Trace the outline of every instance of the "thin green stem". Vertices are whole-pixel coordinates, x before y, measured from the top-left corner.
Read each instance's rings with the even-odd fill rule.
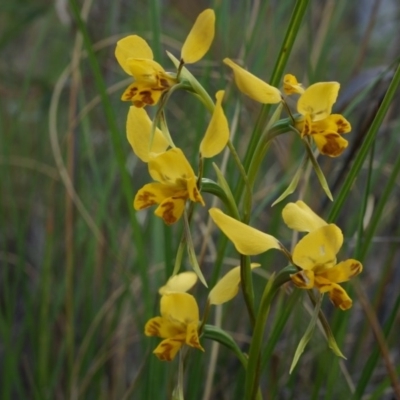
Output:
[[[251,324],[254,329],[255,323],[254,295],[250,263],[250,258],[247,256],[241,254],[240,257],[241,262],[240,265],[241,285],[246,306],[248,311]]]
[[[248,204],[248,206],[244,209],[248,212],[246,213],[248,214],[243,216],[243,221],[248,221],[250,217],[250,212],[252,200],[252,189],[249,183],[249,181],[246,172],[240,159],[230,139],[229,139],[228,143],[228,147],[230,151],[234,161],[238,169],[246,188],[246,196]]]

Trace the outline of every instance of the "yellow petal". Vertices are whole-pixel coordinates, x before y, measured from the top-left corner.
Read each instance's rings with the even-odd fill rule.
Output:
[[[299,84],[295,76],[290,74],[286,74],[284,77],[283,82],[283,87],[285,94],[290,95],[296,93],[300,94],[304,93],[304,89],[300,83]]]
[[[156,204],[160,204],[161,202],[177,193],[177,189],[176,187],[164,185],[160,183],[153,182],[145,185],[138,191],[135,197],[133,205],[136,210],[141,210]]]
[[[304,202],[299,200],[295,203],[288,203],[284,208],[282,212],[282,216],[286,225],[291,229],[301,232],[309,232],[317,229],[328,224],[325,221],[312,211]]]
[[[329,292],[329,295],[330,299],[335,306],[338,307],[343,310],[346,310],[352,307],[352,300],[348,295],[346,291],[339,285],[335,284],[332,284],[332,288]]]
[[[184,324],[178,323],[174,323],[171,321],[162,317],[154,317],[147,322],[145,326],[145,336],[155,336],[163,338],[167,338],[172,337],[185,332],[186,328]]]
[[[266,104],[273,104],[281,102],[281,95],[280,91],[276,88],[268,84],[242,68],[227,57],[222,61],[230,67],[231,67],[234,73],[234,77],[236,84],[241,92],[256,101]]]
[[[148,59],[131,58],[126,61],[126,63],[133,77],[139,82],[144,82],[153,85],[158,86],[158,76],[162,76],[166,75],[164,70],[162,66],[155,61]],[[168,81],[165,81],[163,86],[167,89],[170,85]]]
[[[195,178],[194,172],[182,151],[178,148],[173,148],[150,160],[148,164],[151,177],[156,181],[169,185],[181,182],[182,189],[186,189],[186,184],[183,183],[186,179]]]
[[[335,283],[329,281],[320,276],[315,276],[315,287],[317,287],[321,293],[329,292],[330,299],[335,306],[341,308],[339,309],[346,310],[352,307],[352,301],[345,290],[339,285]]]
[[[209,295],[209,303],[215,305],[219,305],[224,303],[230,300],[235,297],[238,292],[239,288],[239,284],[241,280],[240,270],[240,266],[239,266],[232,269],[220,279],[210,292]],[[251,265],[251,270],[261,265],[253,262]]]
[[[340,114],[333,114],[328,117],[328,119],[332,124],[336,125],[336,127],[335,131],[340,134],[345,134],[351,131],[351,124]]]
[[[200,343],[198,335],[198,321],[190,322],[187,326],[186,340],[186,344],[192,347],[199,349],[199,350],[204,351],[204,350]]]
[[[156,128],[153,139],[151,149],[150,146],[152,123],[147,113],[143,109],[131,106],[128,113],[126,128],[128,140],[135,154],[144,162],[148,162],[152,152],[154,156],[166,151],[168,144],[160,129]]]
[[[336,256],[343,243],[343,235],[339,227],[333,224],[328,224],[330,225],[323,226],[309,233],[300,240],[295,247],[293,253],[293,262],[298,266],[306,270],[314,270],[315,274],[318,269],[324,269],[331,267],[336,264]]]
[[[211,9],[207,9],[199,14],[183,45],[181,53],[181,58],[188,64],[197,62],[206,54],[210,47],[214,37],[215,27],[215,12]]]
[[[199,322],[199,312],[197,303],[194,297],[187,293],[169,293],[171,294],[166,294],[161,297],[160,307],[161,311],[161,316],[174,322],[178,322],[186,324],[186,325],[192,322]]]
[[[173,224],[179,220],[182,215],[184,211],[187,198],[187,193],[182,193],[180,196],[179,192],[168,198],[167,198],[160,203],[159,207],[155,210],[154,214],[162,218],[167,225]]]
[[[254,255],[259,254],[271,249],[281,249],[278,240],[272,236],[262,232],[226,215],[220,210],[216,208],[211,208],[209,211],[211,217],[215,223],[233,243],[238,252],[245,255]]]
[[[326,132],[334,132],[340,134],[347,133],[351,131],[351,125],[342,115],[338,114],[332,114],[323,120],[312,122],[308,134],[322,134]]]
[[[317,147],[321,154],[326,155],[332,157],[336,157],[342,154],[342,153],[348,146],[348,141],[343,138],[342,136],[337,133],[333,132],[318,134],[313,134],[312,137]]]
[[[159,294],[162,295],[173,292],[186,292],[194,286],[198,279],[196,273],[190,271],[186,271],[170,277],[166,284],[159,289]]]
[[[194,202],[198,202],[204,206],[205,206],[204,200],[203,199],[197,187],[197,179],[194,177],[192,177],[186,180],[188,196],[190,200]]]
[[[153,352],[161,361],[172,361],[185,342],[185,334],[181,334],[172,338],[168,338],[162,341]]]
[[[153,53],[151,49],[145,40],[140,37],[136,35],[130,35],[118,41],[116,46],[115,55],[120,65],[124,70],[127,74],[131,75],[131,72],[127,64],[127,60],[130,58],[134,58],[153,59]]]
[[[133,105],[137,107],[141,108],[147,105],[153,105],[157,104],[164,91],[151,88],[148,84],[139,83],[135,82],[128,86],[128,87],[121,96],[121,100],[126,101],[132,101]]]
[[[363,267],[359,261],[352,259],[347,260],[339,263],[335,266],[331,268],[322,271],[318,275],[330,281],[335,283],[339,283],[347,281],[362,272]]]
[[[208,158],[213,157],[218,154],[223,150],[227,143],[229,138],[229,125],[223,110],[222,105],[222,100],[225,92],[221,90],[216,93],[216,99],[217,99],[214,111],[206,132],[204,137],[200,145],[200,151],[203,157]]]
[[[340,84],[336,82],[319,82],[308,87],[298,100],[297,107],[298,112],[303,115],[310,114],[313,121],[317,121],[325,118],[332,113],[331,112],[333,105],[336,101],[340,87]]]
[[[290,275],[290,277],[294,284],[298,287],[302,289],[310,289],[314,287],[314,272],[311,270],[302,270],[295,274]]]

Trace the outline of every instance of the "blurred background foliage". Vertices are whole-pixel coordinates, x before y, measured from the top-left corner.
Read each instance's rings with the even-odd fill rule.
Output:
[[[114,58],[115,41],[129,34],[139,34],[149,42],[159,63],[173,71],[165,49],[179,57],[180,47],[198,13],[211,6],[217,14],[216,39],[204,60],[189,68],[211,94],[226,87],[225,110],[231,121],[233,141],[243,156],[261,107],[240,94],[231,82],[231,74],[221,61],[226,56],[237,60],[264,80],[269,81],[296,0],[258,0],[250,1],[136,0],[130,1],[2,0],[0,8],[0,399],[168,399],[176,380],[177,363],[160,363],[151,353],[158,340],[143,337],[144,321],[159,313],[157,289],[171,273],[182,226],[166,227],[152,216],[152,210],[135,213],[131,204],[134,193],[149,180],[146,166],[136,159],[125,137],[125,123],[129,104],[119,101],[123,89],[129,82]],[[279,294],[266,333],[266,344],[274,344],[263,363],[262,386],[266,399],[389,399],[394,397],[388,370],[399,376],[400,234],[399,182],[397,178],[400,140],[399,96],[398,92],[376,136],[373,147],[337,220],[347,239],[342,254],[363,260],[364,271],[355,284],[347,287],[355,301],[352,309],[345,313],[333,309],[327,300],[324,308],[347,362],[331,354],[321,333],[317,331],[293,374],[288,373],[294,351],[310,320],[306,297],[288,287]],[[353,126],[349,147],[340,159],[319,158],[334,196],[338,195],[398,65],[400,52],[400,3],[396,0],[311,0],[285,71],[296,75],[303,84],[333,80],[341,82],[341,92],[334,111],[343,113]],[[258,180],[252,225],[290,241],[290,232],[282,225],[281,206],[269,207],[290,181],[301,160],[303,148],[297,137],[288,134],[273,143]],[[243,372],[238,361],[225,349],[220,347],[216,364],[210,362],[211,344],[204,341],[205,354],[193,351],[187,361],[187,399],[243,399]],[[168,104],[167,116],[173,137],[195,165],[198,145],[207,125],[208,115],[201,105],[185,93],[176,93]],[[217,279],[218,235],[214,234],[215,243],[202,244],[207,223],[205,210],[199,210],[192,230],[204,274],[211,283]],[[222,308],[222,325],[247,352],[250,329],[241,296]],[[331,206],[312,171],[304,199],[325,218]],[[254,257],[264,267],[255,282],[259,294],[267,276],[285,262],[278,255]],[[233,248],[228,247],[229,258],[221,259],[223,272],[239,262]],[[234,164],[228,161],[226,178],[235,187],[238,177]],[[199,286],[195,293],[202,309],[207,291]],[[84,25],[78,23],[76,11],[82,9]],[[210,163],[206,165],[206,175],[215,179]],[[213,200],[206,195],[207,209]],[[222,155],[214,161],[224,163]]]

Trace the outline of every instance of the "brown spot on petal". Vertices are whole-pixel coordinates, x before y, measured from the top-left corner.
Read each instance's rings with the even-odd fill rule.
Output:
[[[359,274],[362,270],[362,265],[359,263],[354,263],[350,265],[351,275],[350,274],[349,279]]]
[[[168,88],[169,88],[169,84],[167,80],[163,78],[161,78],[159,82],[161,87],[165,89]]]
[[[349,309],[352,305],[352,300],[349,298],[343,297],[343,292],[339,289],[334,287],[330,292],[330,298],[334,306],[338,307],[343,310],[345,310]]]
[[[143,102],[139,100],[133,100],[132,102],[135,107],[139,108],[143,108],[146,104]]]
[[[203,203],[203,201],[197,188],[195,187],[194,186],[192,193],[193,198],[198,202]]]
[[[147,90],[142,90],[144,91],[140,91],[139,94],[141,97],[141,99],[145,104],[152,105],[154,104],[154,100],[153,100],[151,91]]]
[[[335,134],[327,134],[323,136],[327,139],[327,143],[322,147],[321,152],[323,154],[333,157],[339,156],[344,150],[345,148],[340,146],[340,145],[336,139],[337,139],[337,135]]]
[[[298,273],[290,275],[290,277],[295,285],[300,288],[304,288],[308,287],[309,283],[309,280],[303,275],[302,271],[298,272]]]
[[[162,217],[166,224],[170,225],[176,222],[177,219],[176,218],[173,213],[174,208],[174,204],[171,200],[171,202],[167,202],[161,205],[164,210],[162,214]]]
[[[143,191],[143,192],[138,193],[136,200],[137,202],[144,203],[139,206],[139,209],[143,209],[158,203],[153,199],[155,198],[155,194],[151,192],[147,191]]]
[[[349,125],[348,122],[343,119],[340,119],[336,121],[337,128],[337,132],[340,134],[346,133],[349,129]]]
[[[160,346],[162,349],[162,351],[158,353],[157,352],[157,356],[160,360],[165,361],[171,361],[172,359],[172,357],[171,352],[174,347],[168,342],[164,343],[161,343]],[[171,339],[172,341],[179,342],[183,345],[183,341],[178,339]]]
[[[190,337],[188,341],[187,340],[187,344],[193,347],[197,348],[202,349],[198,340],[198,338],[196,334],[194,332]]]
[[[151,321],[146,327],[146,334],[150,336],[160,336],[160,331],[159,329],[161,325],[156,321]]]
[[[123,100],[128,101],[133,99],[133,97],[135,97],[138,91],[138,88],[134,86],[135,87],[131,87],[129,91],[123,94]]]
[[[311,127],[307,120],[305,120],[304,123],[303,130],[301,134],[301,137],[303,137],[311,134]]]

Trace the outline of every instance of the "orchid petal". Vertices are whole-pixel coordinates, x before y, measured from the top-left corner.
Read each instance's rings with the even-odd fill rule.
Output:
[[[272,236],[262,232],[243,223],[225,214],[220,210],[216,208],[211,208],[209,211],[211,217],[215,223],[233,243],[238,252],[245,255],[254,255],[262,253],[272,249],[281,249],[280,245],[278,240]]]

